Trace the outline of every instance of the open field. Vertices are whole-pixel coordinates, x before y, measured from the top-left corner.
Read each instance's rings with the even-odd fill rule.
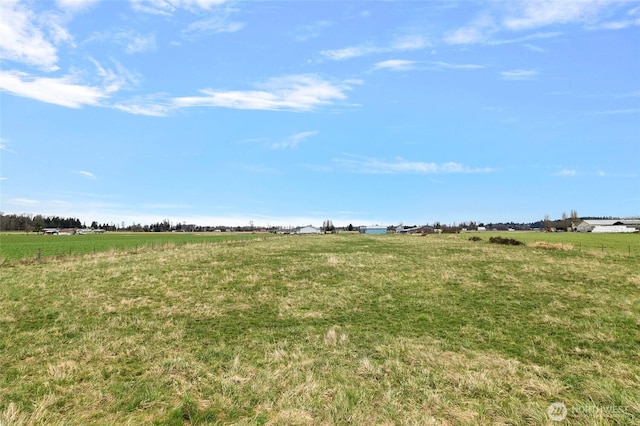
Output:
[[[197,244],[131,252],[106,252],[26,264],[12,262],[0,267],[0,424],[160,424],[272,424],[283,425],[346,424],[509,424],[634,425],[640,418],[640,264],[637,257],[621,254],[603,255],[596,250],[570,250],[501,245],[468,241],[469,235],[429,237],[337,235],[251,239],[233,244]],[[547,408],[556,401],[567,407],[565,422],[551,421]],[[556,404],[553,416],[565,414]]]
[[[75,256],[110,251],[134,251],[162,249],[189,244],[207,244],[269,236],[272,234],[220,233],[157,233],[141,232],[135,233],[118,232],[95,235],[51,236],[20,233],[0,233],[0,263],[21,260],[35,260],[39,249],[42,258]],[[640,234],[612,234],[566,233],[518,232],[472,232],[456,234],[455,238],[466,239],[475,236],[487,241],[493,236],[500,236],[517,239],[528,244],[539,242],[548,242],[563,249],[605,254],[627,255],[640,258]],[[454,238],[450,235],[433,235],[428,238]]]
[[[493,236],[501,236],[507,238],[513,238],[528,244],[539,242],[547,242],[569,250],[581,251],[594,253],[609,254],[628,255],[640,258],[640,233],[620,233],[589,233],[567,232],[554,233],[536,232],[475,232],[473,233],[462,233],[457,235],[461,238],[467,238],[471,236],[478,236],[486,240]]]
[[[30,260],[36,258],[39,249],[42,258],[83,255],[93,253],[111,251],[125,251],[152,250],[189,244],[206,244],[240,240],[265,236],[265,234],[207,233],[168,233],[140,232],[134,233],[116,232],[101,234],[73,235],[41,235],[21,233],[6,233],[0,234],[0,261]]]

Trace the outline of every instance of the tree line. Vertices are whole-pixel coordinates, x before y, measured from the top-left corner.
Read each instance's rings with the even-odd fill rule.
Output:
[[[4,214],[0,213],[0,231],[21,231],[30,232],[44,229],[45,228],[80,228],[84,226],[78,218],[53,216],[31,215]]]

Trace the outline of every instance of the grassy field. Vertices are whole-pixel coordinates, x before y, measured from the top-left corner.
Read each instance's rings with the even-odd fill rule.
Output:
[[[433,237],[336,235],[255,239],[232,244],[200,244],[134,252],[109,252],[30,263],[8,263],[0,268],[0,424],[149,424],[153,425],[222,424],[316,425],[345,424],[427,425],[432,424],[567,424],[576,425],[638,424],[640,409],[640,267],[637,257],[547,246],[506,246],[470,241],[462,235]],[[566,413],[566,419],[560,423],[552,420]]]
[[[114,233],[78,235],[43,235],[20,233],[8,233],[0,234],[0,262],[35,259],[39,251],[41,258],[84,255],[91,253],[121,250],[125,251],[152,250],[188,244],[203,244],[216,243],[224,241],[235,241],[262,236],[266,234],[205,233],[167,233],[141,232],[135,233],[118,232]]]
[[[52,236],[20,233],[8,233],[0,234],[0,263],[35,259],[39,253],[42,258],[75,256],[108,251],[133,251],[162,249],[189,244],[208,244],[226,241],[234,241],[266,236],[271,234],[201,233],[121,233],[117,232],[97,235]],[[626,255],[640,258],[640,234],[612,234],[566,233],[516,232],[459,233],[454,238],[467,239],[474,236],[487,240],[493,236],[501,236],[515,239],[530,244],[538,242],[547,242],[567,250],[594,252],[605,254]],[[453,238],[449,234],[430,238]]]
[[[593,253],[626,255],[640,258],[640,233],[631,234],[584,233],[573,232],[567,233],[521,232],[477,232],[475,233],[467,233],[457,234],[461,238],[467,238],[470,236],[478,236],[487,240],[492,236],[501,236],[507,238],[512,238],[529,244],[539,242],[547,242],[555,245],[559,245],[561,249],[580,251],[584,251]]]

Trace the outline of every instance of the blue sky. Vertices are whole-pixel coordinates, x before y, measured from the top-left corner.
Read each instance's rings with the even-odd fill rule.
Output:
[[[3,0],[0,4],[0,156],[1,212],[72,216],[88,222],[151,223],[166,219],[203,225],[319,225],[328,218],[338,225],[521,221],[535,221],[575,209],[581,215],[631,216],[640,214],[640,4],[634,1],[330,1],[233,1],[213,0],[31,1]]]

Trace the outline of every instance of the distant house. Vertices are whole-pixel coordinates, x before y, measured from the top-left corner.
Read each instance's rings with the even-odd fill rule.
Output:
[[[397,233],[418,234],[422,234],[422,235],[435,233],[435,229],[431,226],[425,225],[421,226],[420,226],[409,228],[398,227],[396,230]]]
[[[486,231],[486,227],[482,226],[478,226],[477,229],[477,231],[482,232]]]
[[[316,228],[310,225],[301,228],[298,230],[298,234],[320,234],[321,232],[319,228]]]
[[[375,225],[371,226],[361,226],[360,229],[360,233],[365,234],[386,234],[387,232],[387,228],[383,226]]]
[[[590,219],[580,222],[576,227],[576,231],[579,232],[613,233],[624,232],[636,232],[640,230],[640,220],[636,219],[607,219],[603,220]]]
[[[59,228],[44,228],[42,231],[44,235],[58,235],[60,232]]]

